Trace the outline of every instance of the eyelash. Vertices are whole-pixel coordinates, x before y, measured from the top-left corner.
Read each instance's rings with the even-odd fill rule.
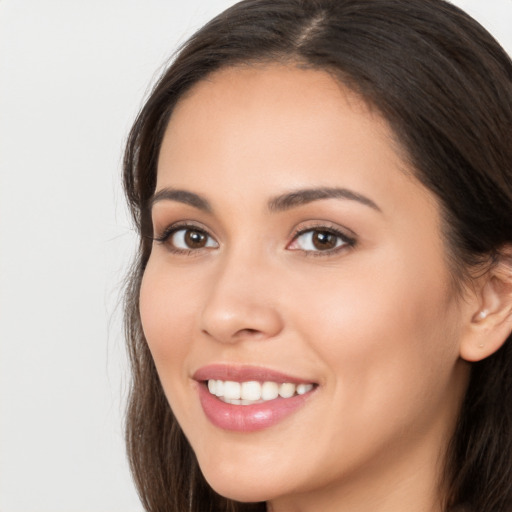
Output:
[[[173,235],[182,230],[186,231],[191,230],[200,233],[209,238],[213,239],[206,230],[194,224],[186,223],[177,223],[179,224],[174,224],[168,227],[159,235],[153,238],[154,241],[162,245],[166,244]],[[168,250],[173,253],[186,256],[198,254],[204,248],[196,249],[191,248],[189,249],[183,249],[174,247],[170,244],[168,244]]]
[[[286,245],[288,247],[297,241],[301,236],[311,232],[324,232],[334,236],[341,240],[342,244],[337,247],[325,250],[313,250],[291,249],[294,251],[300,251],[309,257],[321,257],[330,256],[344,250],[352,248],[356,245],[356,239],[331,226],[323,224],[319,224],[304,228],[300,228],[294,231],[291,241]],[[212,236],[204,229],[194,224],[182,223],[169,226],[159,235],[152,239],[159,244],[166,244],[173,235],[182,230],[186,231],[191,230],[202,234],[208,238],[214,240]],[[168,243],[168,250],[173,253],[187,256],[199,253],[208,248],[184,249],[174,247]]]
[[[326,250],[309,251],[298,249],[294,250],[301,251],[308,257],[326,257],[331,256],[345,250],[355,247],[356,243],[356,238],[349,236],[338,229],[325,223],[323,224],[319,224],[307,226],[306,228],[299,228],[293,233],[291,242],[289,243],[287,247],[296,242],[299,238],[301,236],[307,233],[314,232],[324,232],[334,236],[341,240],[342,244],[340,246]]]

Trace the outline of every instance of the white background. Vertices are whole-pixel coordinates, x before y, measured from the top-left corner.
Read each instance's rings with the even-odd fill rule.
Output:
[[[235,2],[225,0],[0,0],[0,512],[133,512],[142,510],[130,479],[122,438],[122,417],[128,377],[118,305],[124,272],[135,245],[120,186],[120,164],[123,142],[150,83],[177,45],[214,15]],[[476,16],[512,54],[512,0],[461,0],[454,2]]]

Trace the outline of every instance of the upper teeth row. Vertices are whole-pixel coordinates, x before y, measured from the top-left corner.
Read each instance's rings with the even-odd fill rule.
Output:
[[[208,388],[210,393],[226,400],[247,400],[254,401],[275,399],[279,396],[283,398],[289,398],[297,394],[305,394],[313,388],[313,384],[307,384],[279,383],[268,381],[263,383],[256,381],[239,382],[216,380],[212,379],[208,381]]]

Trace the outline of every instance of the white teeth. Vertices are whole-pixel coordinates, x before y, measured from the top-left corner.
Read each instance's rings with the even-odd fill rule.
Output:
[[[279,395],[279,387],[277,383],[273,382],[264,382],[262,386],[262,390],[261,397],[264,400],[271,400],[277,398]]]
[[[210,379],[207,384],[209,392],[213,395],[215,395],[225,402],[236,405],[247,405],[275,399],[279,396],[282,398],[289,398],[295,395],[303,395],[313,389],[313,384],[302,383],[297,385],[292,383],[279,383],[268,381],[261,383],[257,381],[251,381],[241,382],[216,380]]]
[[[230,400],[237,399],[241,399],[241,385],[239,382],[229,381],[224,381],[223,398]],[[219,396],[221,395],[216,395]]]
[[[283,398],[289,398],[294,395],[296,390],[296,386],[294,384],[288,383],[284,383],[279,386],[279,395]]]
[[[248,382],[243,382],[241,385],[241,399],[245,400],[249,400],[256,401],[261,399],[262,387],[260,383],[256,381],[250,381]]]
[[[301,395],[306,393],[311,390],[312,390],[313,386],[312,384],[298,384],[297,387],[296,391],[298,395]]]

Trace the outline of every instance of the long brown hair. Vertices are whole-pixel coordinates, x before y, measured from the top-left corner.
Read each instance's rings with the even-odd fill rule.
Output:
[[[127,412],[126,437],[131,467],[145,510],[154,512],[265,511],[265,504],[239,504],[216,494],[204,480],[192,450],[167,403],[141,328],[138,302],[140,283],[151,249],[152,230],[147,204],[156,187],[156,164],[164,131],[177,102],[193,85],[221,67],[260,62],[292,63],[330,71],[344,84],[359,94],[388,120],[418,179],[437,196],[443,210],[445,243],[452,265],[454,283],[467,279],[466,269],[482,261],[496,259],[501,248],[512,243],[512,62],[496,41],[475,20],[444,0],[245,0],[230,8],[199,30],[184,46],[154,88],[134,123],[127,144],[124,162],[124,187],[140,239],[139,250],[130,275],[126,295],[126,333],[134,378]],[[464,504],[479,512],[505,512],[512,503],[512,342],[510,337],[502,348],[492,356],[473,365],[470,383],[447,457],[444,481],[450,486],[446,507]]]

